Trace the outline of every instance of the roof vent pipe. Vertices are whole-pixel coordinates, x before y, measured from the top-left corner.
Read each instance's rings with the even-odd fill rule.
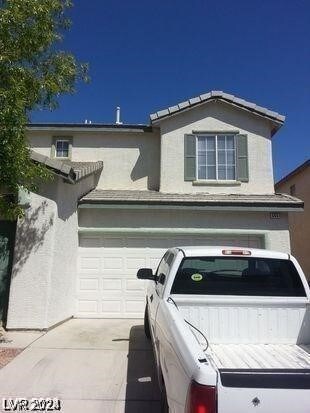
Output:
[[[120,106],[116,107],[116,124],[118,125],[122,125],[122,122],[120,120],[120,107],[118,107]]]

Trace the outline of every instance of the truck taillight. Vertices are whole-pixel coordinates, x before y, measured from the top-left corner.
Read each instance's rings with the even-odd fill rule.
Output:
[[[216,387],[212,386],[208,386],[199,384],[194,381],[192,381],[190,385],[187,397],[186,413],[217,413],[217,392]]]

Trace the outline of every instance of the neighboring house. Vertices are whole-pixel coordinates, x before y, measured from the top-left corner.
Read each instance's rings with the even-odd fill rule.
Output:
[[[286,193],[302,199],[305,205],[303,212],[297,214],[289,213],[289,224],[291,244],[292,253],[299,261],[308,279],[310,279],[310,160],[309,159],[275,184],[275,188],[276,192]]]
[[[289,252],[288,211],[302,210],[303,202],[289,195],[274,194],[271,139],[284,122],[284,116],[222,92],[210,92],[151,115],[150,125],[65,124],[31,124],[28,128],[29,143],[33,151],[34,161],[45,163],[57,175],[53,182],[42,185],[41,192],[30,195],[30,206],[26,211],[26,219],[17,223],[15,262],[11,284],[7,328],[48,328],[70,317],[139,317],[143,314],[145,302],[144,288],[136,278],[136,270],[141,267],[151,267],[155,270],[165,249],[178,245],[220,245],[265,248]]]

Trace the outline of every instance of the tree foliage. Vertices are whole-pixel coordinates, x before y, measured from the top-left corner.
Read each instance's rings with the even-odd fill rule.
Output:
[[[70,21],[66,16],[66,12],[72,5],[71,0],[0,0],[0,215],[13,219],[22,216],[23,210],[18,204],[18,199],[17,195],[19,187],[32,191],[36,189],[39,182],[49,178],[49,173],[45,167],[31,161],[30,154],[26,138],[26,126],[29,121],[30,112],[35,109],[53,109],[57,107],[60,94],[67,93],[73,93],[77,80],[87,80],[87,65],[79,64],[72,54],[59,50],[59,43],[62,39],[64,33],[70,26]]]

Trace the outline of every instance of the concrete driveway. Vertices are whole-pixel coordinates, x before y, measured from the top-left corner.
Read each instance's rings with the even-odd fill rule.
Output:
[[[103,413],[119,412],[132,413],[155,413],[160,412],[159,403],[159,391],[157,385],[152,350],[149,342],[145,339],[141,320],[127,320],[73,319],[50,331],[37,339],[5,367],[0,370],[0,388],[1,404],[3,397],[14,397],[36,398],[57,397],[62,400],[62,407],[61,412],[70,413],[74,412]]]

